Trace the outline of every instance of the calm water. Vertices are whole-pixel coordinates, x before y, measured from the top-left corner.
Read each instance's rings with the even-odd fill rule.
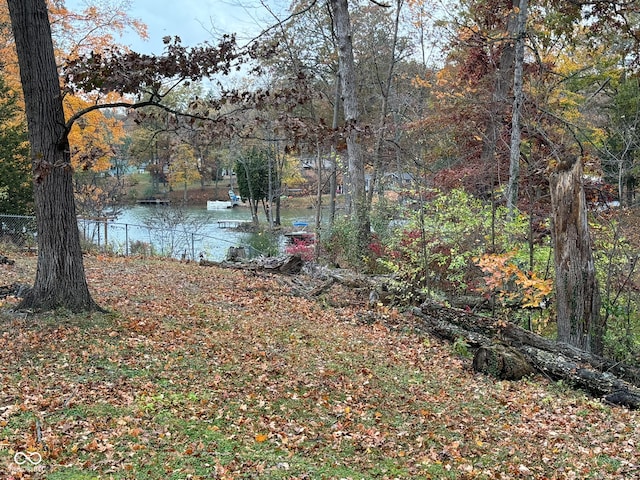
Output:
[[[184,209],[184,221],[166,220],[172,215],[170,206],[134,206],[125,208],[115,220],[109,221],[107,225],[90,223],[84,225],[84,236],[101,246],[107,243],[110,249],[120,254],[149,253],[151,247],[155,253],[181,258],[184,254],[189,259],[198,259],[201,255],[208,260],[220,261],[224,259],[230,246],[256,246],[256,242],[250,239],[251,234],[232,228],[222,228],[217,222],[230,220],[251,221],[251,216],[248,207],[209,211],[204,208],[189,207]],[[282,209],[281,214],[283,227],[291,227],[294,222],[304,221],[312,226],[314,222],[314,209]],[[259,212],[259,218],[263,226],[267,223],[263,212]]]

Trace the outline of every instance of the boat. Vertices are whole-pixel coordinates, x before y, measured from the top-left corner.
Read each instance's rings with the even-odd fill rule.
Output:
[[[228,193],[229,195],[229,201],[221,201],[217,200],[207,201],[207,210],[220,210],[232,208],[238,206],[241,200],[241,197],[236,195],[231,188]]]
[[[305,231],[309,224],[307,221],[303,220],[294,220],[292,223],[293,227],[301,231]]]

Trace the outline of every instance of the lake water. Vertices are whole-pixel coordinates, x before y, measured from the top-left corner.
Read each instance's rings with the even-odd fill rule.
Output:
[[[216,210],[206,210],[206,208],[188,207],[180,210],[162,205],[158,206],[135,206],[124,208],[117,218],[106,223],[86,222],[80,224],[85,238],[102,247],[107,244],[109,249],[121,254],[148,254],[153,253],[181,258],[183,254],[187,258],[196,260],[202,257],[208,260],[220,261],[225,258],[229,247],[245,246],[252,255],[263,253],[255,249],[260,247],[260,239],[250,238],[253,234],[240,231],[234,228],[225,228],[218,222],[243,221],[248,222],[252,219],[249,208],[241,206],[232,209]],[[294,223],[307,222],[310,230],[315,220],[314,209],[282,209],[281,214],[282,227],[292,227]],[[262,225],[266,225],[265,212],[259,212],[259,218]],[[283,238],[276,239],[282,248]]]

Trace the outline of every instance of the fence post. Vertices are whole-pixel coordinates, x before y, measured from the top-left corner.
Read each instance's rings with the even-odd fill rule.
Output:
[[[194,233],[191,233],[191,244],[192,256],[192,260],[196,261],[195,260],[195,246]]]
[[[129,243],[128,228],[128,224],[125,224],[125,256],[129,256]]]
[[[108,220],[109,219],[105,218],[104,225],[104,242],[105,246],[104,250],[106,251],[108,248]]]

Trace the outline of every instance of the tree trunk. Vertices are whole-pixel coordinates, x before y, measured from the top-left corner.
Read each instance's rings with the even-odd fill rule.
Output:
[[[487,168],[495,163],[495,154],[500,132],[504,123],[504,118],[508,104],[508,98],[509,86],[512,81],[512,75],[515,57],[515,44],[514,40],[517,30],[517,8],[520,0],[513,0],[511,9],[509,13],[507,26],[506,39],[503,43],[498,68],[495,74],[495,79],[494,90],[491,103],[489,109],[489,116],[483,140],[481,159]],[[491,179],[492,182],[496,179]]]
[[[428,320],[428,325],[441,333],[446,332],[442,337],[454,339],[461,335],[476,346],[487,343],[480,338],[473,338],[473,335],[479,335],[483,338],[490,339],[498,338],[512,346],[526,345],[568,358],[577,363],[588,364],[596,370],[608,372],[640,388],[640,368],[628,366],[585,351],[569,344],[543,337],[509,322],[505,324],[488,317],[483,317],[468,313],[463,310],[444,307],[440,305],[430,305],[425,303],[418,309],[413,310],[416,315]]]
[[[367,197],[367,208],[371,209],[374,192],[382,177],[382,151],[387,121],[387,116],[389,108],[389,98],[394,75],[394,69],[398,59],[396,55],[402,0],[397,0],[391,49],[391,56],[386,78],[383,84],[381,84],[381,95],[382,99],[378,129],[376,135],[374,150],[374,161],[371,180]],[[397,173],[401,175],[400,169]]]
[[[522,353],[514,348],[499,342],[494,342],[488,345],[484,345],[477,349],[473,359],[473,367],[474,371],[491,375],[499,379],[508,380],[519,380],[534,373],[534,369]]]
[[[518,185],[520,173],[520,155],[521,133],[520,127],[521,111],[523,100],[523,70],[527,12],[528,6],[528,0],[519,0],[519,9],[517,17],[517,35],[516,39],[513,90],[514,96],[512,112],[512,125],[510,149],[510,168],[507,192],[507,207],[509,216],[513,218],[518,199]]]
[[[336,80],[334,98],[334,106],[332,118],[332,129],[334,133],[332,140],[331,151],[331,162],[332,162],[330,182],[329,225],[332,228],[335,220],[336,208],[337,180],[338,166],[337,143],[337,131],[339,114],[339,110],[341,95],[340,78],[339,73],[336,76]]]
[[[558,340],[566,342],[579,348],[600,355],[603,350],[604,327],[600,314],[601,301],[593,257],[587,217],[587,209],[582,179],[582,162],[577,158],[566,164],[559,164],[550,177],[550,188],[552,207],[552,232],[556,278],[556,292]]]
[[[322,169],[323,161],[319,139],[316,142],[316,172],[317,178],[316,203],[314,229],[318,238],[322,238],[322,192],[323,180],[322,175],[323,167]],[[318,259],[320,255],[320,241],[315,242],[314,252],[315,258]]]
[[[367,206],[365,187],[364,162],[363,155],[358,133],[359,127],[359,114],[356,87],[356,74],[353,53],[350,20],[347,4],[347,0],[329,0],[331,9],[333,13],[335,33],[337,42],[343,107],[345,122],[347,150],[348,154],[349,176],[351,185],[352,217],[356,223],[358,247],[364,252],[369,240],[370,232],[369,212]]]
[[[9,0],[8,3],[20,69],[21,82],[23,87],[31,151],[34,186],[34,198],[38,235],[38,260],[36,276],[33,288],[24,296],[19,308],[42,310],[65,308],[75,312],[99,309],[89,292],[84,269],[75,206],[69,148],[57,68],[55,59],[47,8],[45,0]]]

